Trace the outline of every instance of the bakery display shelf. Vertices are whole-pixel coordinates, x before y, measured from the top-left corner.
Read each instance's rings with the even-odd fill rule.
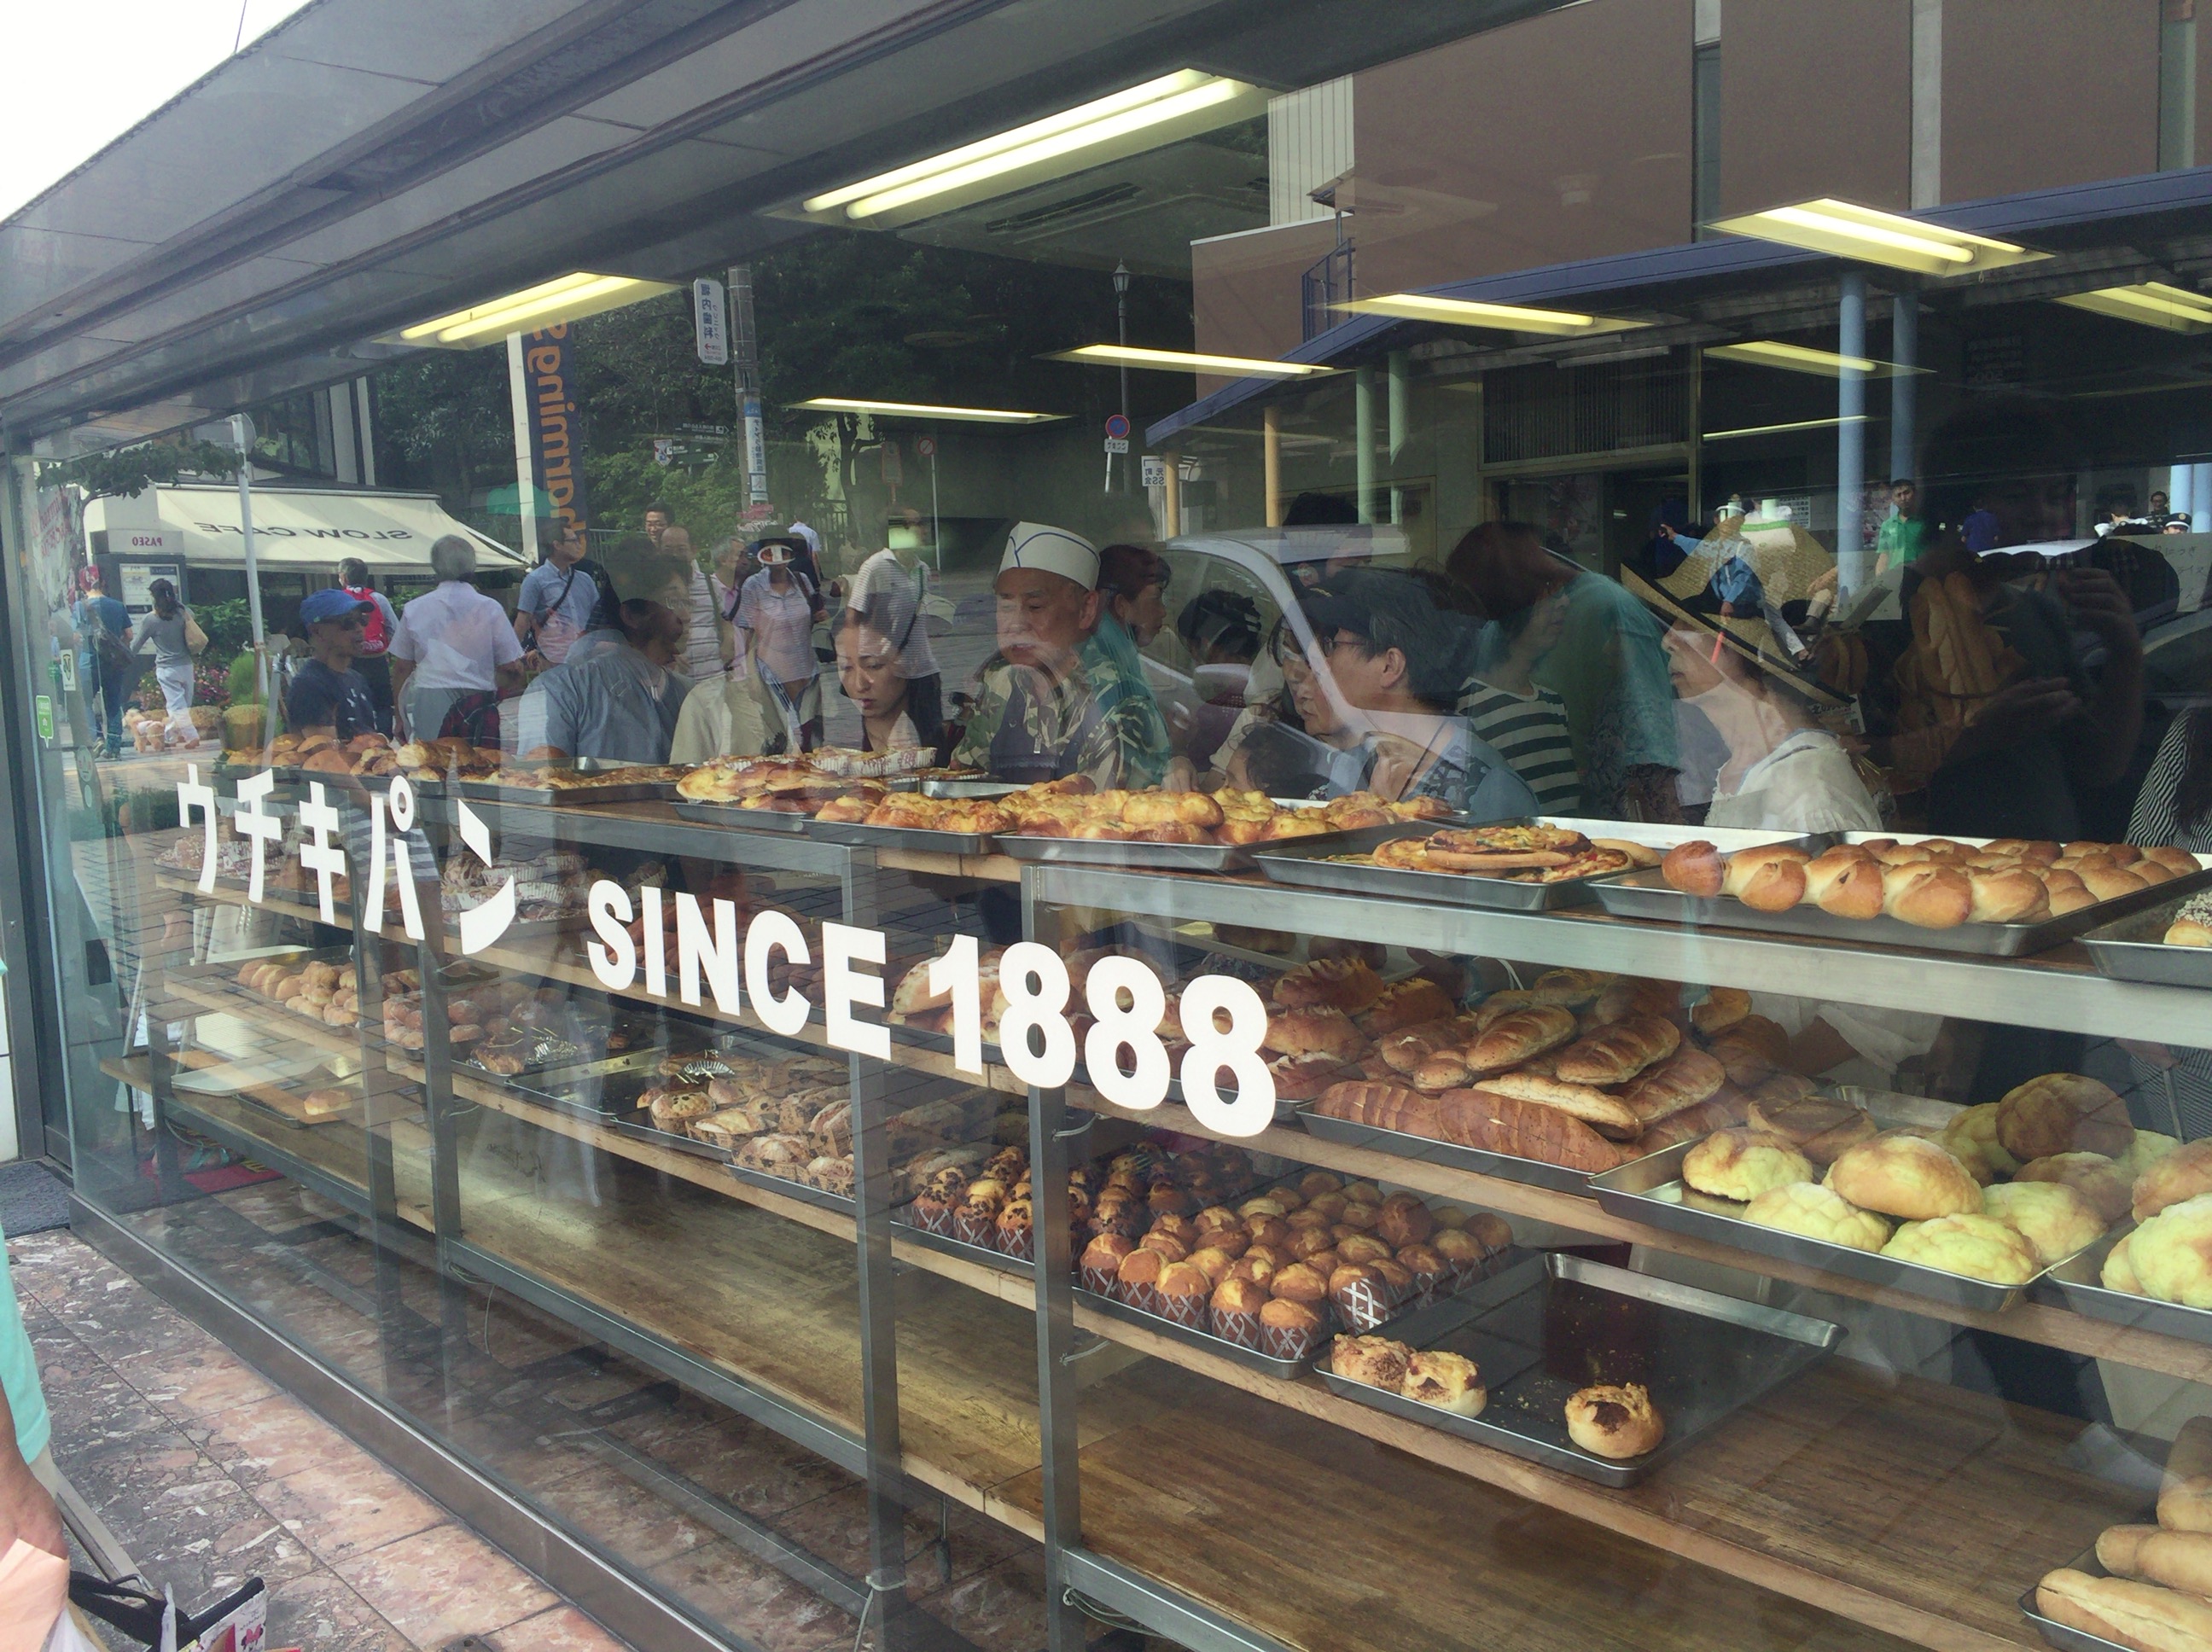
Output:
[[[2066,1466],[2075,1424],[1933,1383],[1826,1365],[1748,1406],[1640,1487],[1613,1491],[1333,1394],[1316,1376],[1290,1382],[1079,1308],[1078,1323],[1158,1359],[1089,1381],[1078,1402],[1086,1544],[1294,1647],[1388,1649],[1433,1642],[1545,1647],[1768,1647],[1778,1612],[1808,1638],[1818,1624],[1799,1600],[1931,1648],[1988,1649],[2023,1644],[2016,1555],[2074,1552],[2119,1518],[2124,1492]],[[469,1239],[677,1347],[857,1434],[860,1407],[851,1234],[793,1215],[785,1234],[739,1210],[746,1191],[700,1186],[694,1160],[656,1184],[616,1187],[599,1206],[573,1206],[481,1153],[466,1157],[462,1207]],[[1037,1535],[1032,1286],[904,1243],[894,1248],[918,1267],[900,1280],[900,1366],[908,1473],[973,1508]],[[1595,1567],[1648,1578],[1655,1550],[1698,1564],[1668,1571],[1663,1599],[1712,1596],[1719,1620],[1583,1619],[1540,1633],[1500,1600],[1571,1613],[1624,1609],[1547,1598]],[[1223,1510],[1328,1507],[1333,1533],[1379,1572],[1316,1567],[1297,1545],[1232,1540]],[[1586,1523],[1524,1543],[1530,1502]],[[1822,1646],[1893,1647],[1896,1642],[1832,1624]],[[1416,1594],[1454,1614],[1407,1624]],[[1506,1540],[1491,1570],[1474,1531]],[[690,1263],[672,1275],[665,1259],[678,1244]],[[1387,1600],[1361,1578],[1391,1577]],[[539,1112],[547,1128],[576,1123]]]
[[[1844,1338],[1841,1327],[1825,1321],[1570,1255],[1553,1253],[1522,1259],[1499,1277],[1377,1331],[1424,1350],[1442,1349],[1473,1358],[1489,1393],[1480,1415],[1462,1416],[1319,1368],[1323,1381],[1337,1395],[1605,1485],[1622,1488],[1640,1483],[1706,1434],[1826,1357]],[[1665,1427],[1661,1444],[1644,1455],[1619,1461],[1592,1454],[1570,1438],[1563,1409],[1568,1398],[1588,1383],[1630,1382],[1646,1385]]]
[[[1743,1220],[1744,1204],[1700,1193],[1681,1181],[1682,1162],[1698,1144],[1686,1141],[1590,1179],[1600,1206],[1627,1219],[1730,1246],[1753,1257],[1792,1263],[1984,1315],[2002,1315],[2022,1299],[2031,1282],[2006,1285]]]
[[[937,1232],[926,1227],[913,1218],[911,1203],[894,1207],[890,1216],[899,1242],[970,1263],[979,1268],[995,1271],[1022,1283],[1024,1291],[1029,1291],[1036,1272],[1032,1260],[1003,1252],[993,1246],[969,1243],[952,1235]]]
[[[1844,918],[1803,903],[1779,912],[1760,912],[1732,897],[1697,897],[1674,888],[1656,869],[1612,880],[1597,892],[1600,902],[1612,915],[1698,928],[1717,927],[1807,939],[1999,958],[2021,957],[2045,951],[2120,917],[2212,884],[2212,863],[2196,872],[2066,914],[2026,923],[1965,922],[1948,928],[1927,928],[1885,914],[1868,919]],[[1835,838],[1805,839],[1808,847],[1822,847]],[[1845,834],[1843,841],[1863,841],[1875,834]]]
[[[993,839],[990,834],[873,824],[863,822],[826,822],[817,819],[811,822],[807,835],[823,841],[870,849],[890,849],[917,854],[979,858],[990,853]]]
[[[191,971],[171,969],[165,977],[164,988],[173,996],[202,1010],[235,1016],[251,1022],[282,1039],[295,1040],[340,1056],[361,1057],[365,1039],[372,1045],[383,1043],[381,1033],[372,1027],[365,1035],[360,1027],[338,1028],[295,1013],[279,1002],[240,987],[220,964]]]
[[[234,885],[219,879],[213,892],[202,893],[194,878],[183,874],[159,871],[155,880],[156,888],[196,899],[242,905],[249,904],[247,886],[242,883]],[[284,891],[269,884],[257,909],[310,923],[321,924],[319,901],[310,893],[295,898],[297,891]],[[343,899],[334,899],[332,927],[350,930],[353,926],[349,910]]]
[[[1594,887],[1624,873],[1543,883],[1473,873],[1388,866],[1340,857],[1366,854],[1384,843],[1410,837],[1427,837],[1452,822],[1397,822],[1342,833],[1279,841],[1255,847],[1251,859],[1272,883],[1390,902],[1412,902],[1472,909],[1540,912],[1589,905],[1595,897]],[[1530,821],[1498,822],[1501,825],[1527,825]]]
[[[2109,1038],[2172,1042],[2175,1028],[2203,1025],[2203,999],[2194,989],[2112,980],[2098,974],[2077,944],[2027,960],[1916,952],[1848,941],[1808,946],[1802,939],[1729,930],[1702,931],[1619,918],[1589,908],[1545,913],[1475,910],[1271,884],[1246,878],[1212,879],[1148,876],[1097,868],[1048,865],[1032,870],[1030,895],[1038,904],[1109,910],[1121,915],[1251,924],[1304,934],[1362,938],[1386,933],[1397,946],[1765,992]]]
[[[792,835],[806,835],[812,817],[801,812],[744,808],[733,804],[696,800],[679,797],[672,805],[677,816],[686,821],[721,829]]]
[[[1093,866],[1151,872],[1215,874],[1246,869],[1252,866],[1254,845],[1212,843],[1192,844],[1048,836],[1002,832],[993,838],[999,853],[1018,863]]]
[[[2101,974],[2118,980],[2212,990],[2212,948],[2166,944],[2162,938],[2185,900],[2175,899],[2086,932],[2081,943]]]
[[[1756,1255],[1739,1246],[1616,1214],[1589,1197],[1321,1139],[1277,1126],[1250,1137],[1229,1138],[1204,1126],[1186,1108],[1170,1104],[1146,1113],[1119,1109],[1095,1095],[1070,1090],[1068,1104],[1146,1126],[1216,1139],[1389,1186],[1412,1188],[1449,1203],[1536,1219],[1579,1233],[1644,1247],[1887,1308],[2193,1381],[2212,1382],[2212,1345],[2142,1328],[2088,1318],[2067,1308],[2027,1299],[2002,1312],[1982,1311],[1779,1257]]]
[[[1303,1102],[1294,1109],[1293,1121],[1312,1136],[1407,1160],[1437,1164],[1571,1193],[1583,1193],[1590,1181],[1589,1173],[1538,1161],[1320,1114]]]

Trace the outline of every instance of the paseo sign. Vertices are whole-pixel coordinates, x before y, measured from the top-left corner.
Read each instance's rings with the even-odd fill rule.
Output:
[[[1168,1012],[1166,984],[1144,959],[1111,956],[1093,964],[1079,987],[1091,1023],[1079,1037],[1069,1013],[1079,987],[1056,951],[1027,941],[1006,949],[998,968],[1000,1060],[1018,1081],[1043,1090],[1066,1085],[1081,1059],[1089,1084],[1116,1107],[1141,1112],[1159,1107],[1179,1078],[1184,1102],[1201,1126],[1221,1135],[1255,1136],[1273,1123],[1276,1091],[1262,1048],[1267,1007],[1250,984],[1229,975],[1201,975],[1183,985],[1176,1013],[1185,1048],[1178,1066],[1158,1030]],[[741,923],[736,902],[647,886],[633,896],[617,881],[600,878],[588,886],[586,962],[605,988],[703,1008],[708,996],[724,1016],[750,1016],[779,1036],[800,1037],[818,1013],[830,1047],[888,1062],[892,1051],[888,1025],[857,1012],[884,1010],[887,942],[883,931],[824,920],[820,927],[821,1002],[793,986],[775,992],[772,977],[779,959],[802,967],[815,963],[807,934],[788,913],[763,909]],[[383,932],[389,876],[406,937],[425,938],[415,865],[428,860],[411,836],[418,816],[412,786],[396,777],[385,793],[368,792],[368,871],[360,908],[365,928]],[[951,1005],[955,1068],[983,1078],[984,975],[977,939],[962,936],[927,966],[929,991]],[[338,812],[317,781],[300,806],[299,863],[314,878],[321,921],[335,922],[335,877],[349,873]],[[284,820],[263,808],[276,781],[272,770],[240,779],[232,832],[250,845],[248,902],[264,899],[267,849],[283,842]],[[217,876],[219,809],[194,764],[177,787],[182,825],[201,824],[203,851],[198,889],[212,894]],[[489,897],[456,915],[461,952],[474,956],[496,943],[515,920],[516,896],[512,878]],[[465,801],[456,799],[456,825],[463,844],[489,865],[494,858],[490,829]],[[674,956],[668,956],[665,902],[673,902]],[[642,944],[626,926],[642,917]]]

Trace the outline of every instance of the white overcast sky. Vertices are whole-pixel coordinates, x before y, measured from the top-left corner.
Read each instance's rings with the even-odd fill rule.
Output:
[[[9,71],[0,100],[0,219],[10,215],[229,56],[235,44],[247,44],[305,4],[307,0],[43,0],[6,7]]]

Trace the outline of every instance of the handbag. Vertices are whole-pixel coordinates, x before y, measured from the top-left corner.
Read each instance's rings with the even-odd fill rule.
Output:
[[[202,653],[208,646],[209,639],[190,611],[186,610],[185,616],[185,638],[188,651],[195,655]]]

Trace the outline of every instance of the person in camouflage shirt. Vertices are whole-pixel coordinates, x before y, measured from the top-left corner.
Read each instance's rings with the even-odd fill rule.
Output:
[[[1098,553],[1087,541],[1064,530],[1022,522],[1010,534],[996,582],[998,653],[985,667],[968,725],[952,761],[1026,784],[1083,774],[1102,788],[1150,787],[1159,783],[1170,756],[1165,724],[1149,688],[1097,639],[1103,602],[1097,586]]]

